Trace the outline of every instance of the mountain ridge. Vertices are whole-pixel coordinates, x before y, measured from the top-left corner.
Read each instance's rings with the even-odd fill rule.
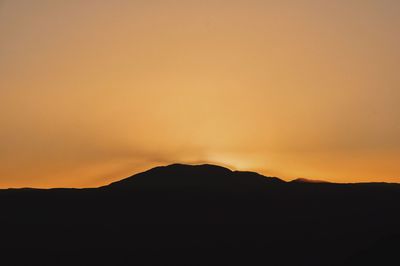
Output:
[[[235,171],[215,165],[190,165],[174,164],[154,168],[103,187],[84,189],[17,189],[0,191],[0,203],[2,207],[1,228],[5,228],[0,245],[4,265],[60,265],[203,265],[250,265],[315,266],[326,265],[339,266],[394,265],[387,262],[395,260],[399,266],[400,262],[395,256],[395,246],[400,240],[400,185],[382,184],[330,184],[286,182],[278,178],[266,177],[255,172]],[[59,264],[60,258],[65,264]]]
[[[159,175],[161,174],[165,179],[173,177],[177,174],[181,176],[184,174],[188,178],[193,177],[209,176],[222,175],[240,178],[260,179],[267,183],[274,184],[303,185],[311,185],[313,184],[318,185],[322,184],[329,185],[355,186],[353,185],[372,186],[376,185],[379,186],[400,186],[400,183],[390,182],[356,182],[340,183],[323,180],[318,179],[318,180],[306,178],[298,178],[288,181],[287,181],[275,176],[266,176],[257,172],[251,171],[232,170],[226,167],[214,164],[192,164],[175,163],[167,165],[156,166],[142,172],[139,172],[132,175],[98,187],[84,187],[80,188],[72,187],[60,187],[44,188],[32,187],[0,188],[0,191],[17,191],[46,190],[74,190],[97,189],[102,189],[126,185],[130,186],[136,184],[137,178],[150,177],[155,174]],[[232,180],[226,179],[227,184]],[[212,182],[212,179],[208,178],[208,181]]]
[[[181,164],[170,164],[170,165],[154,167],[148,170],[109,184],[102,188],[120,188],[138,185],[144,185],[148,188],[155,187],[169,188],[172,186],[183,186],[190,187],[195,186],[200,187],[213,186],[219,186],[221,187],[236,184],[240,184],[244,186],[254,186],[263,185],[263,183],[287,183],[284,181],[276,177],[268,177],[255,172],[245,171],[233,171],[225,167],[212,164],[201,164],[197,165]]]

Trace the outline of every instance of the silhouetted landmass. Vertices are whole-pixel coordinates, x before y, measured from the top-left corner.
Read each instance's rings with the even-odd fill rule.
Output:
[[[400,185],[381,183],[343,184],[312,182],[287,182],[275,177],[266,177],[253,172],[240,172],[213,165],[194,166],[176,164],[164,167],[158,167],[103,187],[91,189],[14,189],[0,190],[1,218],[1,265],[273,265],[302,265],[306,266],[319,265],[345,266],[370,265],[400,265],[398,247],[400,239]]]
[[[309,179],[305,178],[299,178],[295,179],[289,182],[302,183],[330,183],[330,182],[322,180]]]

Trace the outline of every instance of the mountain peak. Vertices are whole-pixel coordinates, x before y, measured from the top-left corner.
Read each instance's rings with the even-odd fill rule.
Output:
[[[295,179],[289,182],[296,183],[330,183],[330,182],[322,180],[318,180],[303,178],[299,178]]]
[[[165,166],[159,166],[116,182],[112,183],[106,187],[113,188],[135,188],[158,189],[191,188],[217,188],[237,186],[258,187],[263,186],[267,183],[285,182],[275,177],[267,177],[254,172],[249,172],[233,171],[225,167],[211,164],[207,164],[193,165],[176,163]]]
[[[180,170],[190,170],[188,169],[194,170],[207,171],[214,172],[212,171],[225,172],[232,172],[231,170],[225,167],[217,165],[211,164],[190,164],[175,163],[165,166],[155,167],[158,168]]]

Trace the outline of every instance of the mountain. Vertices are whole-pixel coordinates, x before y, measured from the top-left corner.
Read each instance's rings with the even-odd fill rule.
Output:
[[[196,165],[173,164],[166,166],[156,167],[145,172],[137,174],[122,180],[113,183],[107,186],[108,188],[131,189],[139,188],[142,189],[159,189],[163,190],[170,189],[233,189],[256,188],[262,187],[269,183],[283,183],[284,181],[276,177],[267,177],[254,172],[232,171],[230,169],[215,165],[208,164]]]
[[[400,265],[395,246],[400,240],[400,185],[383,183],[343,184],[311,182],[287,182],[275,177],[268,177],[252,172],[233,171],[216,165],[192,165],[174,164],[167,166],[157,167],[102,187],[89,189],[14,189],[0,190],[0,226],[3,230],[0,251],[2,265],[271,265],[275,266],[298,265],[310,266],[325,265],[337,266],[342,265]]]
[[[331,183],[323,180],[321,180],[309,179],[305,178],[299,178],[295,179],[289,182],[298,183]]]

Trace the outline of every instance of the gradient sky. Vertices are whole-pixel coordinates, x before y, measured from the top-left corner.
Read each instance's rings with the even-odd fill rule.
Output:
[[[400,182],[400,0],[386,0],[287,1],[235,0],[176,0],[108,1],[0,0],[0,187],[81,187],[102,185],[156,165],[178,162],[194,163],[207,162],[229,166],[234,169],[259,171],[264,174],[279,176],[287,180],[302,177],[342,182],[377,181]]]

